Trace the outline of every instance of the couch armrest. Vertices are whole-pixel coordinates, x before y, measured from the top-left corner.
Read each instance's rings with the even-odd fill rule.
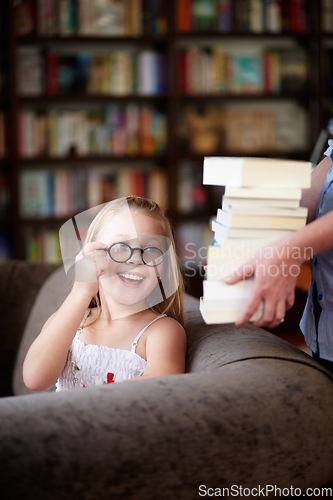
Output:
[[[189,374],[169,376],[64,392],[20,396],[0,399],[0,459],[5,466],[0,469],[0,498],[22,498],[34,500],[71,500],[75,498],[129,500],[160,500],[197,498],[200,485],[223,488],[238,485],[249,488],[267,485],[276,485],[281,488],[296,488],[319,487],[332,480],[333,446],[333,401],[332,378],[312,365],[283,359],[251,358],[227,364],[219,368]],[[221,339],[216,338],[215,351],[221,348]]]
[[[0,396],[3,396],[12,394],[12,379],[16,355],[18,350],[27,320],[36,297],[41,286],[50,275],[57,267],[51,264],[30,263],[23,261],[10,261],[0,263],[0,325],[1,339],[0,362]]]

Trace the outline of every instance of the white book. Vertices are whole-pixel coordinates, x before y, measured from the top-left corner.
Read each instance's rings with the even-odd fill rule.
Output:
[[[210,324],[217,324],[234,323],[241,315],[244,309],[246,303],[243,299],[232,305],[234,306],[223,307],[219,301],[211,301],[201,297],[200,302],[200,311],[205,323]],[[261,305],[251,318],[251,321],[255,321],[261,316],[262,312],[262,307]]]
[[[249,187],[238,187],[226,186],[224,195],[228,197],[244,199],[254,199],[283,200],[301,200],[302,192],[301,188],[296,187],[292,188],[278,187],[280,186],[268,187],[255,186]]]
[[[221,280],[203,280],[203,295],[205,299],[216,300],[221,300],[225,302],[229,307],[233,300],[247,299],[250,295],[253,285],[253,277],[248,279],[239,281],[238,283],[231,285],[227,284]]]
[[[206,275],[206,280],[222,280],[227,276],[237,270],[241,266],[257,255],[260,255],[261,248],[257,246],[248,246],[240,244],[239,246],[218,246],[210,245],[208,249]]]
[[[241,238],[256,239],[260,238],[265,239],[270,239],[271,242],[276,241],[281,238],[289,234],[290,234],[291,230],[271,229],[263,228],[265,229],[241,228],[234,228],[226,226],[218,222],[213,220],[212,223],[212,228],[216,242],[221,245],[225,238]]]
[[[242,207],[244,211],[249,207],[263,207],[261,208],[272,207],[295,208],[299,207],[299,199],[278,199],[274,198],[270,199],[266,198],[242,198],[226,196],[223,196],[222,207],[230,206],[235,207],[233,206]]]
[[[233,209],[227,210],[218,209],[217,220],[220,224],[232,228],[270,229],[295,230],[302,228],[306,222],[306,215],[301,215],[297,214],[293,217],[292,213],[290,216],[284,215],[274,215],[271,213],[267,213],[262,214],[251,212],[250,210],[246,213],[242,213]],[[269,208],[273,207],[267,207],[267,212]]]
[[[308,209],[305,207],[300,207],[292,208],[269,206],[265,207],[252,205],[245,208],[241,206],[237,205],[233,206],[227,205],[222,210],[218,208],[217,217],[217,221],[220,215],[221,217],[223,211],[229,214],[252,215],[279,217],[283,217],[302,218],[307,217]]]
[[[288,188],[309,188],[311,185],[311,170],[312,166],[310,162],[302,161],[264,158],[242,157],[204,157],[203,183],[210,185],[231,186],[236,187],[249,186],[274,187],[278,186]]]

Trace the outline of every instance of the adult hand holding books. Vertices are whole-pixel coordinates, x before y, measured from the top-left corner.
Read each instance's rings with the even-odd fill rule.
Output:
[[[225,191],[222,203],[212,224],[214,235],[214,244],[209,247],[208,251],[206,279],[203,284],[203,296],[199,307],[206,323],[219,323],[234,322],[237,326],[251,320],[257,326],[277,326],[283,319],[287,310],[293,305],[296,281],[302,262],[307,259],[297,251],[300,247],[292,248],[292,238],[306,223],[308,209],[300,206],[302,190],[310,187],[311,166],[309,162],[263,158],[208,157],[204,158],[204,184],[225,185]]]
[[[281,240],[262,248],[256,256],[241,266],[223,280],[229,285],[231,285],[254,276],[253,284],[250,295],[247,301],[243,312],[235,322],[237,326],[243,325],[251,319],[260,306],[262,307],[262,313],[260,317],[253,322],[257,326],[267,326],[272,328],[277,326],[283,321],[286,311],[290,309],[294,304],[296,280],[300,270],[300,265],[305,259],[301,258],[297,248],[292,248],[288,241]]]

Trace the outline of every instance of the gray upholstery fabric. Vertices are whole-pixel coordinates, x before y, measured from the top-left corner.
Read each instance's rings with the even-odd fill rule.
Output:
[[[47,278],[57,267],[50,264],[30,263],[23,261],[14,261],[0,262],[0,330],[1,334],[0,353],[0,396],[12,395],[12,379],[15,360],[27,319],[40,288]]]
[[[197,300],[187,296],[185,302],[185,312],[188,340],[187,370],[185,374],[57,393],[30,394],[0,399],[0,459],[3,466],[0,470],[0,499],[98,499],[166,500],[171,498],[188,500],[198,498],[199,485],[220,488],[238,485],[249,488],[267,484],[281,487],[318,487],[333,480],[333,382],[331,374],[302,352],[273,335],[250,326],[236,328],[232,325],[204,325],[200,317]],[[32,336],[43,319],[38,317],[36,310],[47,308],[50,294],[58,295],[59,270],[47,282],[30,315],[25,334]]]
[[[62,266],[53,272],[40,289],[33,306],[26,325],[24,329],[21,343],[18,352],[15,364],[13,383],[14,394],[18,395],[32,393],[24,384],[22,374],[22,366],[27,352],[30,346],[40,331],[47,319],[58,309],[70,290],[71,284],[66,275]]]

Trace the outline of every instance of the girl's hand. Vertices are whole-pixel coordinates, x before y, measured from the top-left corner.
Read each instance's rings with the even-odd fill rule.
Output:
[[[91,242],[86,244],[79,254],[77,256],[75,260],[75,286],[86,291],[90,296],[91,298],[95,296],[99,289],[99,279],[107,267],[107,258],[106,260],[107,253],[102,249],[107,248],[105,244],[98,242]]]
[[[225,278],[225,282],[231,285],[249,277],[254,276],[254,282],[251,295],[246,304],[244,312],[238,319],[235,324],[238,326],[242,325],[249,321],[260,305],[263,301],[263,311],[261,317],[253,325],[260,327],[267,326],[272,328],[278,326],[284,319],[286,311],[292,307],[294,303],[296,280],[300,270],[300,263],[297,258],[293,258],[285,250],[278,247],[266,247],[260,252],[260,256],[254,258],[238,268],[235,272]]]

